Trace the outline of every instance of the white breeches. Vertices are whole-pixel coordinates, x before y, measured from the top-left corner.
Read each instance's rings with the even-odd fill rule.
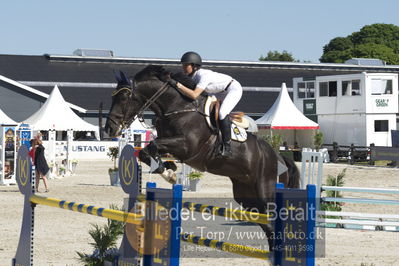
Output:
[[[243,90],[241,84],[235,80],[231,83],[231,84],[227,90],[227,93],[223,100],[220,108],[219,117],[220,120],[224,119],[234,108],[240,100],[242,96]]]

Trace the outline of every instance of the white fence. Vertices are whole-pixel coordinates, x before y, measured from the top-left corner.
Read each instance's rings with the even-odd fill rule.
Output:
[[[336,191],[356,193],[363,193],[368,196],[371,193],[394,194],[399,194],[399,189],[379,188],[349,187],[323,186],[322,182],[323,178],[323,164],[325,160],[325,155],[321,152],[317,152],[310,150],[303,150],[302,155],[301,182],[302,188],[308,184],[316,184],[317,186],[316,194],[317,198],[316,202],[317,216],[318,216],[317,221],[320,226],[333,226],[354,229],[384,230],[387,231],[399,231],[399,215],[391,214],[378,214],[332,211],[319,211],[321,202],[335,202],[358,203],[397,205],[399,204],[399,200],[373,199],[361,197],[363,196],[354,198],[342,197],[323,197],[323,191]]]

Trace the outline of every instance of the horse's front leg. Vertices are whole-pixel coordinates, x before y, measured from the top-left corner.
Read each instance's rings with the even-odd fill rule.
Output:
[[[181,144],[184,138],[181,137],[176,137],[172,138],[159,138],[154,141],[150,142],[150,144],[140,151],[139,156],[140,160],[147,164],[147,165],[151,166],[151,160],[155,161],[158,165],[156,169],[151,172],[156,173],[161,175],[165,180],[171,183],[176,183],[176,176],[175,172],[177,168],[173,162],[162,162],[160,154],[163,154],[171,152],[178,146],[175,145]]]

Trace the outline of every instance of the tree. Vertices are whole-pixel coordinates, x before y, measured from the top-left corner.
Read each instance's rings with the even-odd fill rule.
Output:
[[[323,54],[320,59],[320,62],[342,63],[351,58],[377,58],[383,60],[388,64],[399,64],[399,27],[392,24],[373,24],[364,26],[361,30],[345,37],[337,37],[332,39],[328,44],[323,47]]]
[[[293,62],[297,62],[291,53],[290,53],[285,50],[281,53],[277,51],[270,51],[268,52],[266,57],[261,56],[259,59],[259,61],[282,61]]]

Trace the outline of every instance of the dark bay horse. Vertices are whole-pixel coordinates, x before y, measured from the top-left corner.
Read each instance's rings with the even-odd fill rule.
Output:
[[[118,135],[122,126],[129,126],[135,117],[140,116],[146,108],[151,109],[157,117],[156,126],[158,136],[153,142],[140,152],[139,159],[150,165],[150,156],[156,158],[161,154],[169,153],[179,160],[201,171],[206,171],[218,175],[228,176],[232,180],[234,199],[245,208],[256,208],[261,212],[265,212],[265,207],[268,202],[274,202],[274,190],[277,179],[288,187],[299,187],[299,172],[294,162],[290,159],[281,157],[267,142],[250,133],[245,142],[232,141],[232,148],[233,156],[229,158],[219,158],[218,153],[218,141],[217,134],[207,125],[205,116],[203,111],[206,97],[202,95],[194,101],[184,96],[168,83],[171,74],[160,66],[148,66],[135,75],[132,88],[123,73],[118,78],[118,87],[113,93],[113,101],[105,128],[106,133],[111,136]],[[287,166],[288,170],[277,177],[277,171],[278,161]],[[269,226],[260,225],[268,236],[272,234]],[[269,248],[273,247],[272,243],[269,236]],[[157,172],[162,173],[164,168]]]

